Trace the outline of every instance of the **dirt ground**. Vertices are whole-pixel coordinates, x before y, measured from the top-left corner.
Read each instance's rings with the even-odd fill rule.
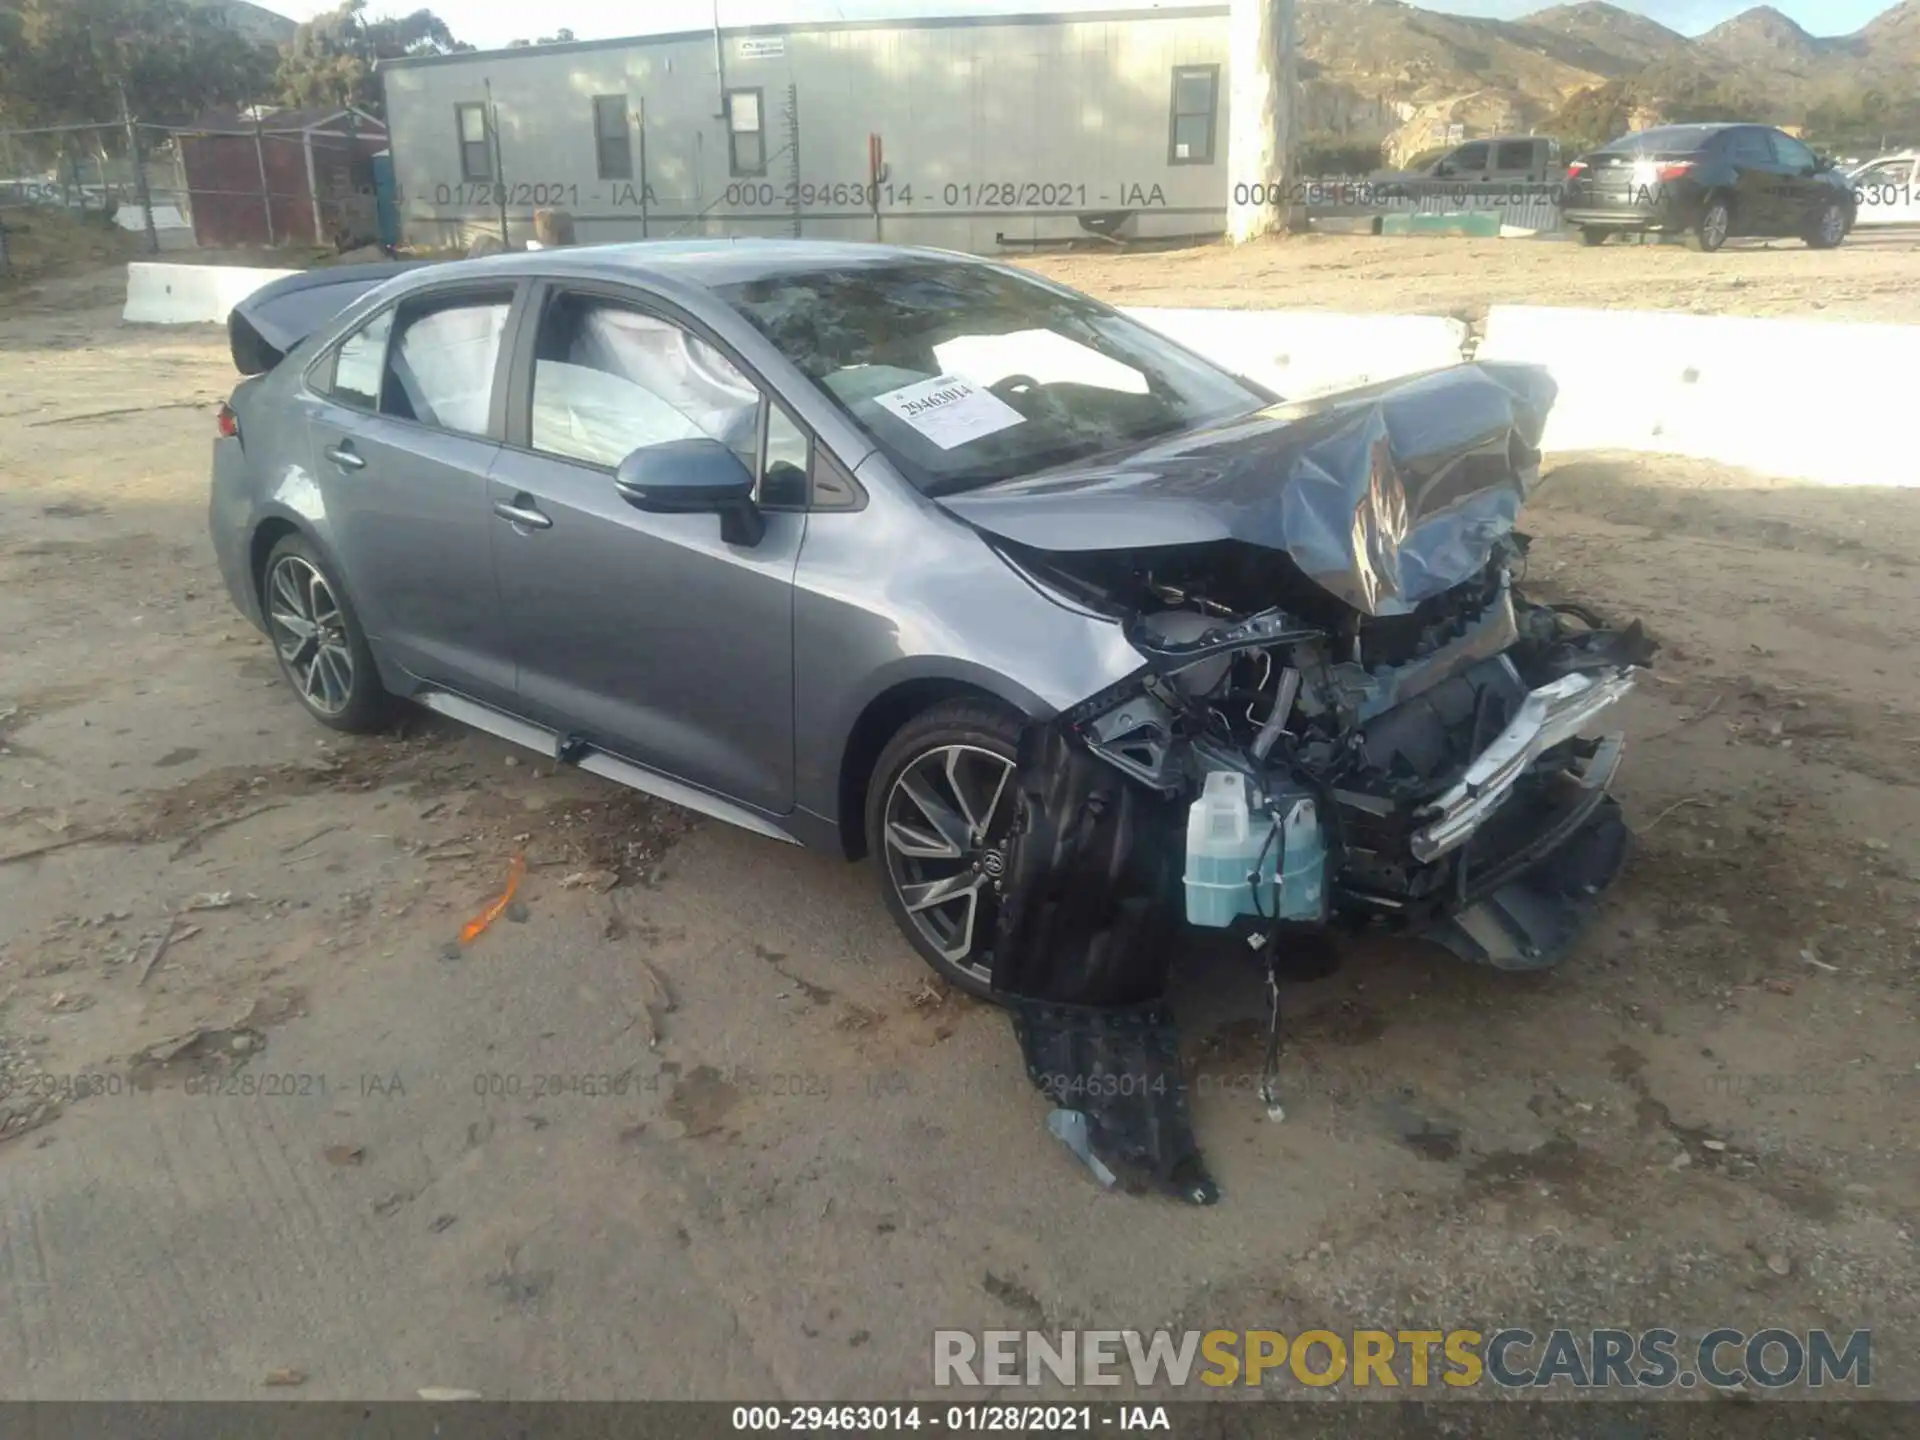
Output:
[[[1837,251],[1811,251],[1798,241],[1737,241],[1715,255],[1701,255],[1682,246],[1613,244],[1593,249],[1562,240],[1472,240],[1430,237],[1357,237],[1309,234],[1234,248],[1223,243],[1172,250],[1108,253],[1084,251],[1028,259],[1030,267],[1116,304],[1176,307],[1304,308],[1343,311],[1444,314],[1478,322],[1491,304],[1624,307],[1757,315],[1804,315],[1847,320],[1909,323],[1920,321],[1920,231],[1859,232]]]
[[[141,239],[121,229],[97,212],[85,216],[48,206],[0,208],[0,228],[6,251],[6,265],[0,268],[0,303],[6,303],[19,291],[74,272],[95,273],[112,261],[142,257]]]
[[[934,987],[882,911],[871,872],[694,818],[419,715],[385,738],[344,739],[309,723],[221,589],[203,527],[211,409],[233,378],[217,331],[122,327],[114,273],[43,288],[0,317],[0,1217],[0,1393],[10,1398],[411,1398],[422,1386],[470,1387],[494,1398],[930,1396],[931,1330],[938,1327],[1673,1327],[1874,1327],[1876,1393],[1920,1399],[1914,1230],[1920,1211],[1916,958],[1920,958],[1919,492],[1807,489],[1695,464],[1600,455],[1561,460],[1528,513],[1533,588],[1642,618],[1666,648],[1624,713],[1632,737],[1622,792],[1641,842],[1602,921],[1563,968],[1530,978],[1484,972],[1412,943],[1357,947],[1334,977],[1290,988],[1286,1121],[1269,1123],[1254,1097],[1263,998],[1252,970],[1222,960],[1185,965],[1177,986],[1200,1139],[1226,1195],[1212,1210],[1102,1191],[1050,1136],[1004,1018]],[[1916,259],[1771,253],[1714,258],[1540,246],[1497,283],[1445,278],[1419,241],[1275,247],[1250,291],[1213,255],[1049,261],[1046,269],[1128,300],[1190,301],[1202,284],[1292,305],[1466,307],[1499,297],[1590,299],[1602,266],[1678,288],[1700,273],[1745,277],[1748,307],[1911,308]],[[516,908],[467,948],[450,942],[502,886],[515,853],[528,861]]]

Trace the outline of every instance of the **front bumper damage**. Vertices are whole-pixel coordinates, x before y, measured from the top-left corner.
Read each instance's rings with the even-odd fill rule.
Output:
[[[1017,767],[1020,790],[994,952],[994,987],[1010,1010],[1029,1078],[1054,1107],[1046,1124],[1101,1182],[1208,1204],[1220,1194],[1199,1153],[1167,990],[1174,960],[1193,938],[1180,913],[1181,801],[1143,785],[1138,774],[1100,757],[1085,741],[1099,732],[1055,723],[1028,730]],[[1335,851],[1323,923],[1258,922],[1246,928],[1249,946],[1269,960],[1270,1065],[1279,1031],[1279,966],[1307,929],[1385,929],[1434,942],[1465,960],[1506,971],[1543,970],[1561,961],[1585,928],[1595,900],[1616,878],[1627,855],[1629,833],[1609,789],[1625,751],[1621,733],[1583,740],[1577,734],[1632,689],[1632,672],[1565,676],[1530,691],[1511,720],[1439,796],[1403,815],[1406,882],[1393,894],[1377,885],[1378,862],[1361,878],[1357,853]],[[1335,790],[1333,813],[1352,821],[1380,818],[1372,798]],[[1354,835],[1354,851],[1378,839]]]
[[[1470,449],[1480,468],[1471,485],[1439,454],[1406,463],[1380,444],[1354,449],[1326,486],[1358,506],[1345,571],[1310,564],[1309,534],[1337,534],[1330,510],[1313,526],[1293,515],[1287,547],[1248,552],[1240,541],[1068,555],[1013,544],[1010,556],[1034,582],[1083,605],[1111,605],[1145,663],[1135,675],[1027,732],[1016,765],[1018,796],[992,953],[994,991],[1009,1007],[1031,1081],[1054,1103],[1047,1126],[1100,1179],[1207,1204],[1219,1197],[1194,1137],[1168,988],[1174,962],[1199,924],[1239,938],[1265,966],[1269,1017],[1264,1100],[1273,1119],[1283,1114],[1275,1081],[1283,976],[1315,936],[1376,930],[1426,939],[1471,962],[1510,971],[1546,969],[1566,956],[1627,857],[1630,834],[1610,790],[1626,741],[1602,725],[1656,650],[1637,624],[1616,630],[1582,607],[1533,603],[1521,593],[1527,543],[1507,523],[1537,453],[1528,442],[1539,411],[1528,411],[1525,435],[1482,434]],[[1389,400],[1359,426],[1408,420]],[[1393,541],[1422,536],[1417,566]],[[1401,491],[1418,476],[1424,501],[1407,507]]]
[[[1467,767],[1466,773],[1425,812],[1426,823],[1411,837],[1410,848],[1417,861],[1430,864],[1464,844],[1511,795],[1514,787],[1543,754],[1571,739],[1631,689],[1635,681],[1629,672],[1597,677],[1579,674],[1566,676],[1531,692],[1505,730]],[[1612,750],[1615,763],[1622,740],[1614,736]]]

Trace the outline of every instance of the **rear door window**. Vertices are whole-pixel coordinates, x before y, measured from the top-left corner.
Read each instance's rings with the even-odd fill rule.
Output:
[[[1534,165],[1535,147],[1531,142],[1506,142],[1497,147],[1494,168],[1501,171],[1527,171]]]
[[[455,299],[407,314],[403,309],[399,331],[389,346],[380,407],[382,413],[455,433],[484,437],[488,434],[503,331],[511,306],[510,295]]]
[[[1752,129],[1742,129],[1732,133],[1726,142],[1726,154],[1734,164],[1742,166],[1771,166],[1776,159],[1763,131]]]

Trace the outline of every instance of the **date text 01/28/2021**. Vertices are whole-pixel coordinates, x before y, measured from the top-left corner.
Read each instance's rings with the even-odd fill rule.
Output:
[[[718,200],[728,210],[777,209],[949,209],[1019,210],[1158,209],[1170,204],[1162,186],[1153,182],[1054,180],[1049,181],[965,180],[941,183],[793,182],[747,180],[728,183]],[[616,209],[711,209],[699,196],[663,196],[652,183],[615,182],[599,188],[562,181],[520,181],[505,183],[477,181],[433,184],[413,193],[413,198],[440,208],[471,209],[499,206],[605,206]]]
[[[907,1403],[888,1405],[741,1405],[731,1408],[731,1429],[746,1432],[914,1432],[923,1428],[959,1432],[1085,1433],[1103,1429],[1125,1431],[1172,1430],[1165,1406],[1129,1404],[1079,1405],[1050,1405],[990,1403],[939,1406]]]

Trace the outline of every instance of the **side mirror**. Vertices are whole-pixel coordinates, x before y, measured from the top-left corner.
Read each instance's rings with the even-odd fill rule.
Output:
[[[722,519],[721,534],[726,543],[753,546],[764,536],[765,521],[752,498],[754,483],[752,475],[733,451],[717,440],[705,437],[664,442],[635,449],[617,467],[614,480],[616,491],[634,507],[652,513],[718,513]]]

